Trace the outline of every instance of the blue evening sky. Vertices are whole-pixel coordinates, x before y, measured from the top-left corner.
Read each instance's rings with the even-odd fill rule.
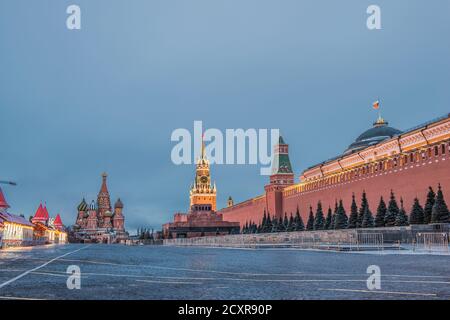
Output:
[[[341,153],[361,132],[370,127],[376,116],[370,104],[380,97],[384,116],[394,128],[405,129],[449,112],[450,88],[450,2],[446,0],[370,0],[280,0],[70,0],[50,1],[1,0],[0,5],[0,179],[12,179],[20,184],[16,187],[2,186],[14,213],[33,215],[40,201],[46,201],[51,215],[61,212],[64,224],[74,224],[76,208],[82,197],[91,200],[98,194],[102,171],[109,172],[109,187],[113,202],[119,195],[124,202],[127,228],[133,230],[140,226],[160,227],[176,211],[186,211],[188,206],[188,190],[194,174],[194,166],[176,166],[170,161],[171,133],[176,128],[192,129],[194,120],[202,120],[206,128],[279,128],[290,148],[291,161],[297,177],[306,167]],[[224,207],[230,194],[238,201],[260,194],[268,178],[259,175],[259,165],[222,165],[212,167],[213,178],[217,181],[219,207]],[[82,30],[70,32],[66,27],[66,8],[71,4],[80,5],[82,12]],[[382,30],[369,31],[366,26],[366,8],[371,4],[380,5],[382,12]]]

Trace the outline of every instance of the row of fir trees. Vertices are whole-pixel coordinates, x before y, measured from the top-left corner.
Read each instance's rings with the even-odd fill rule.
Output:
[[[308,220],[305,226],[300,214],[298,206],[295,215],[291,213],[289,218],[285,212],[284,218],[274,218],[264,212],[263,219],[259,225],[251,221],[246,222],[242,230],[243,234],[254,233],[261,233],[324,230],[401,226],[406,226],[412,224],[447,223],[450,222],[450,213],[444,198],[441,186],[439,184],[437,193],[430,187],[427,195],[427,199],[424,208],[420,203],[418,198],[414,198],[414,202],[409,214],[407,214],[403,204],[403,199],[400,199],[400,207],[398,204],[395,194],[391,191],[390,198],[387,205],[382,196],[381,198],[374,218],[370,209],[366,194],[367,193],[363,192],[360,207],[357,206],[354,193],[353,193],[351,208],[348,216],[342,200],[336,201],[334,210],[330,207],[325,215],[320,200],[314,214],[311,205]]]

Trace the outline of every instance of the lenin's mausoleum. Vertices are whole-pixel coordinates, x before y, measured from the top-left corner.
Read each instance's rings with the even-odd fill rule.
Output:
[[[260,223],[265,212],[278,218],[295,213],[298,207],[303,220],[307,220],[310,206],[315,207],[320,200],[325,209],[335,206],[336,201],[342,199],[347,212],[349,213],[353,194],[359,199],[365,190],[370,206],[375,211],[381,196],[388,200],[392,189],[398,198],[402,197],[407,211],[411,208],[414,198],[418,197],[421,203],[425,203],[427,192],[430,186],[436,190],[440,183],[445,198],[450,200],[450,114],[405,131],[401,131],[389,126],[383,118],[379,117],[372,127],[363,133],[339,156],[316,165],[306,170],[301,174],[299,183],[294,183],[294,175],[289,158],[288,146],[281,137],[275,149],[275,159],[269,183],[264,187],[264,194],[237,204],[229,200],[229,206],[218,211],[226,221],[238,221],[242,227],[247,222]]]

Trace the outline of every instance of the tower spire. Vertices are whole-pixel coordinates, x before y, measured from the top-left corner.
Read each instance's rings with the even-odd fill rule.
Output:
[[[205,159],[205,148],[204,137],[204,133],[202,133],[201,142],[201,158],[204,159]]]

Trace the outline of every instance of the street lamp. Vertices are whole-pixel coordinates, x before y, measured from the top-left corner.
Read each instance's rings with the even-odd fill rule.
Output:
[[[0,184],[6,184],[16,186],[17,184],[16,182],[8,181],[4,181],[0,180]]]

